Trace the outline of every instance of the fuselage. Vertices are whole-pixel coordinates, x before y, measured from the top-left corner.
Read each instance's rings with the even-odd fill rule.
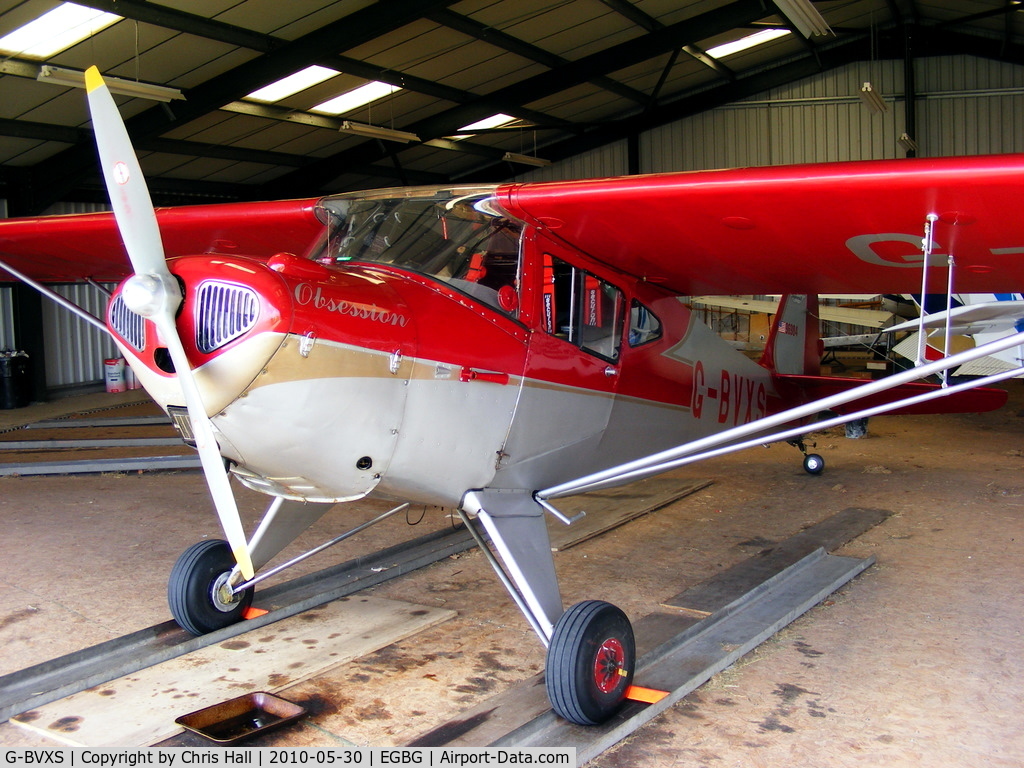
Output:
[[[307,255],[280,254],[268,260],[216,255],[181,257],[170,264],[185,288],[177,323],[222,451],[242,483],[274,495],[321,501],[345,501],[372,494],[448,506],[458,505],[466,490],[484,488],[538,489],[764,416],[778,406],[768,371],[724,344],[673,295],[592,260],[558,239],[556,230],[524,224],[504,214],[485,189],[339,196],[320,203],[325,236]],[[187,429],[180,390],[153,326],[127,311],[115,292],[107,320],[144,388]]]

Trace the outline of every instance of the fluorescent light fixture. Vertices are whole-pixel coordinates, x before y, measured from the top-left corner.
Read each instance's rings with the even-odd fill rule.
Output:
[[[874,88],[870,82],[864,82],[859,92],[859,95],[864,104],[873,112],[878,113],[887,111],[887,107],[882,98]]]
[[[403,89],[388,83],[372,81],[320,104],[314,107],[310,111],[318,113],[338,115],[350,112]]]
[[[341,123],[340,131],[370,138],[406,143],[419,141],[419,137],[413,133],[372,125],[353,122],[345,120]]]
[[[832,33],[831,29],[826,21],[809,0],[773,0],[774,4],[782,13],[804,36],[809,38],[813,35],[824,35]]]
[[[251,93],[244,98],[251,100],[272,103],[277,102],[327,80],[340,74],[339,71],[317,65],[313,65],[270,84]]]
[[[508,162],[539,167],[545,167],[551,165],[552,161],[543,158],[510,152],[506,152],[503,157],[503,160]]]
[[[179,89],[123,79],[104,75],[104,81],[111,93],[139,98],[143,98],[167,103],[173,100],[184,100],[184,96]],[[41,82],[70,87],[85,88],[85,72],[47,65],[42,65],[36,79]]]
[[[706,50],[705,54],[715,59],[719,59],[758,46],[792,33],[787,29],[777,29],[769,28],[721,45],[716,46]]]
[[[34,20],[0,38],[0,52],[40,59],[45,59],[71,47],[123,18],[115,14],[99,11],[73,3],[65,2]]]
[[[905,132],[898,138],[898,143],[904,150],[916,152],[918,148],[916,141]]]

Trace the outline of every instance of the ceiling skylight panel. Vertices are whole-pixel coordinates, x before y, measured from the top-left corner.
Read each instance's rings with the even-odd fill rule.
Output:
[[[447,138],[454,140],[461,140],[469,138],[476,132],[483,131],[503,126],[513,122],[518,118],[502,113],[499,113],[462,127],[457,135],[448,136]]]
[[[69,2],[65,2],[34,20],[0,38],[0,51],[10,54],[41,59],[46,59],[86,39],[123,18],[115,14],[99,11]]]
[[[504,113],[499,113],[460,128],[459,132],[471,133],[477,131],[481,131],[499,127],[512,122],[517,119]]]
[[[270,103],[275,103],[327,80],[340,74],[339,71],[317,65],[313,65],[255,91],[249,94],[245,99]]]
[[[705,53],[712,58],[722,58],[766,43],[791,33],[786,29],[775,29],[769,28],[744,37],[706,50]]]
[[[320,104],[314,107],[310,111],[323,114],[340,115],[348,113],[403,89],[390,84],[377,81],[372,81]]]

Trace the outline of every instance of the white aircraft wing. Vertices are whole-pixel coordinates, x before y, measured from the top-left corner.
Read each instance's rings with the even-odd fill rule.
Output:
[[[879,328],[884,327],[893,317],[892,313],[876,310],[827,306],[819,306],[819,317],[829,322]],[[775,314],[778,309],[778,302],[726,296],[697,296],[690,299],[690,303],[705,306],[769,314]]]

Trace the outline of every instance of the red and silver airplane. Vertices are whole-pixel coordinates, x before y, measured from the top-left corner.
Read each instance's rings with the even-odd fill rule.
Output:
[[[748,445],[799,440],[807,430],[883,412],[982,411],[1002,405],[1005,392],[974,387],[991,379],[947,386],[913,382],[974,357],[1019,345],[1024,333],[871,383],[819,376],[818,293],[919,293],[923,274],[936,271],[957,292],[1001,293],[1024,290],[1024,221],[1016,207],[1024,187],[1024,156],[892,161],[671,174],[586,181],[360,192],[307,200],[153,210],[142,173],[112,98],[95,68],[88,75],[89,102],[113,213],[0,221],[0,267],[44,290],[46,281],[119,280],[105,322],[139,381],[197,446],[226,541],[202,541],[182,554],[170,575],[169,602],[176,621],[197,635],[239,620],[252,600],[256,573],[333,504],[371,497],[457,508],[531,626],[547,648],[547,689],[556,712],[577,724],[601,723],[620,705],[632,678],[636,653],[629,621],[618,607],[593,599],[563,610],[545,524],[561,497],[627,482]],[[711,333],[679,296],[784,293],[764,358],[753,362]],[[272,499],[257,531],[247,538],[238,515],[228,476]],[[820,473],[822,458],[809,453],[804,468]],[[810,423],[825,410],[830,421]]]

